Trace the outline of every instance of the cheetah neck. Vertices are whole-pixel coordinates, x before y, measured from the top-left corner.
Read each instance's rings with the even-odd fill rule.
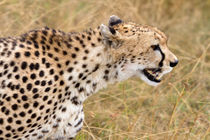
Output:
[[[73,70],[68,67],[67,67],[66,71],[67,71],[66,75],[64,75],[68,84],[69,85],[73,85],[74,91],[75,91],[73,95],[77,94],[78,92],[78,95],[82,102],[88,97],[93,94],[106,87],[107,85],[127,79],[130,76],[126,75],[122,75],[123,67],[123,65],[127,62],[122,58],[121,58],[117,61],[112,58],[111,51],[103,43],[102,38],[101,38],[99,29],[94,29],[96,30],[92,30],[78,34],[73,34],[72,33],[71,38],[76,39],[82,46],[86,46],[79,49],[82,50],[78,52],[78,60],[80,60],[77,65],[72,66]],[[72,46],[76,46],[76,44],[72,44]],[[118,75],[120,74],[121,76]]]
[[[96,93],[100,90],[107,87],[108,85],[113,84],[120,81],[127,79],[129,77],[120,77],[119,75],[121,72],[121,66],[124,64],[118,65],[114,63],[107,63],[107,64],[99,66],[98,70],[97,70],[90,75],[89,74],[88,79],[91,79],[90,82],[83,83],[84,85],[84,90],[83,94],[85,100],[86,99],[91,95]]]

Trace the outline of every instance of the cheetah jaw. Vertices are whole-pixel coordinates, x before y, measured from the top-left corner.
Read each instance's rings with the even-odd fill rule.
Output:
[[[153,68],[151,69],[143,69],[143,73],[150,81],[157,82],[157,83],[161,82],[161,77],[160,73],[161,69],[159,68]]]
[[[144,70],[140,69],[138,70],[138,74],[137,75],[144,81],[148,84],[153,86],[157,86],[161,81],[161,77],[164,75],[161,73],[161,69],[159,68],[147,68],[143,69]]]

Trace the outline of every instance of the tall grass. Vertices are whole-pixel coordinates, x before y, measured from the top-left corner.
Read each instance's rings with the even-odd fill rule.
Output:
[[[84,127],[75,139],[82,140],[91,139],[96,140],[100,139],[107,140],[129,140],[133,139],[162,140],[202,139],[206,140],[210,138],[210,41],[210,0],[204,0],[129,0],[43,0],[0,0],[0,36],[15,36],[32,29],[47,26],[65,31],[81,31],[90,27],[94,28],[102,23],[106,24],[109,16],[113,14],[117,15],[123,19],[129,21],[156,26],[165,32],[169,37],[168,47],[176,54],[180,61],[177,67],[169,74],[165,78],[163,82],[160,86],[154,88],[147,85],[138,79],[133,78],[127,81],[110,86],[89,98],[84,105],[86,117]]]

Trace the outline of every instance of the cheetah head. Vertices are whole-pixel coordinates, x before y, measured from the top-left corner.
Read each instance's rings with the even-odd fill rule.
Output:
[[[109,20],[108,26],[102,24],[100,27],[100,31],[102,35],[104,44],[110,48],[111,55],[113,60],[121,64],[119,76],[123,79],[126,79],[132,76],[136,76],[139,77],[148,84],[154,86],[158,85],[161,81],[163,75],[172,71],[173,67],[177,65],[178,61],[177,57],[168,49],[167,44],[167,39],[166,35],[155,27],[148,26],[144,26],[129,22],[123,22],[119,17],[115,16],[111,16]]]

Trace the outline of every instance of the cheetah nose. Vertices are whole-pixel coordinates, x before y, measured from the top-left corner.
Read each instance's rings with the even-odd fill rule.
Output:
[[[178,64],[178,60],[173,61],[175,62],[170,62],[170,67],[174,67]]]

